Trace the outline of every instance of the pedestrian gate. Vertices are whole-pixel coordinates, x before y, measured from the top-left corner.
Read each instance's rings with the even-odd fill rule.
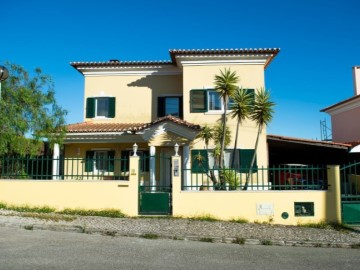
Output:
[[[159,155],[157,156],[145,156],[140,158],[140,163],[139,200],[139,214],[144,215],[170,215],[172,211],[172,206],[171,163],[171,157],[163,155]]]
[[[348,224],[360,224],[360,162],[347,165],[340,168],[341,180],[341,195],[342,217],[342,222]]]

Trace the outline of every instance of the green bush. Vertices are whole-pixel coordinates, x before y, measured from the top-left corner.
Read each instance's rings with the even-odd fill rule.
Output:
[[[226,182],[229,186],[230,191],[231,190],[236,190],[239,186],[240,188],[240,176],[238,175],[237,174],[235,170],[229,169],[225,169],[223,172],[224,180],[225,178],[225,184]]]

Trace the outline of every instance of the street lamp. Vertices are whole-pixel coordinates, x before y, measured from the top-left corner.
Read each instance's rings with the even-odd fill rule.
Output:
[[[1,82],[7,79],[9,75],[9,73],[6,67],[2,66],[0,66],[0,101],[1,99]]]

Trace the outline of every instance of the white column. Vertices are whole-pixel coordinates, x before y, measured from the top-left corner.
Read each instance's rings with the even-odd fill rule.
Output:
[[[191,174],[190,155],[190,149],[189,145],[184,145],[183,148],[183,168],[185,169],[183,175],[183,180],[184,186],[188,186],[191,185]],[[190,188],[185,188],[185,190],[190,190]]]
[[[55,180],[59,179],[59,164],[60,160],[59,159],[60,155],[60,151],[59,144],[54,144],[53,151],[52,171],[52,179]]]
[[[156,151],[155,146],[150,146],[150,181],[151,191],[155,191],[156,189],[155,185],[156,185],[155,175],[156,165],[155,161],[156,157],[155,158]]]

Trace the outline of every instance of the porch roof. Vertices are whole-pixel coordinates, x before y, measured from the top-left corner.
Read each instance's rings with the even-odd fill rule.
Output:
[[[200,125],[193,124],[181,119],[169,115],[164,117],[159,118],[152,122],[148,123],[109,123],[87,122],[79,123],[67,125],[66,128],[67,133],[114,133],[112,132],[128,133],[132,134],[136,133],[160,123],[167,121],[192,129],[197,130],[201,129]]]

